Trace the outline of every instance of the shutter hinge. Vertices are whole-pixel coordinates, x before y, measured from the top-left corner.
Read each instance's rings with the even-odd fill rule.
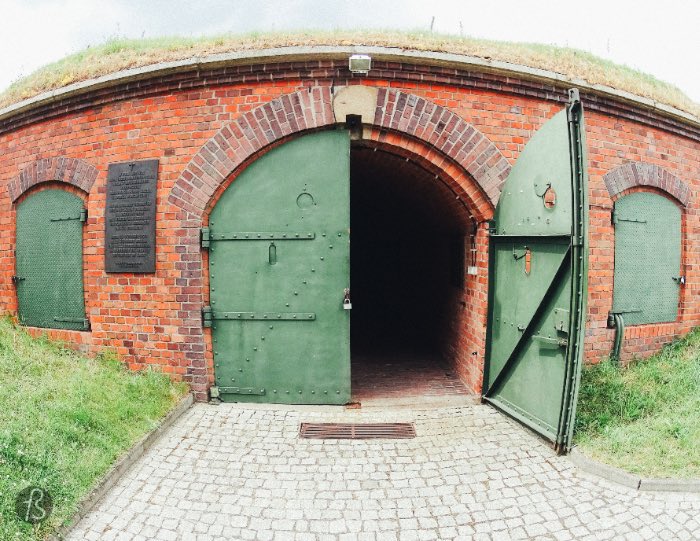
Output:
[[[56,322],[67,323],[76,323],[80,324],[82,328],[78,330],[86,331],[90,330],[90,324],[89,319],[85,318],[61,318],[55,317],[52,319]]]
[[[208,328],[212,327],[213,316],[211,306],[206,306],[202,308],[202,324],[204,328]]]
[[[202,227],[200,231],[200,240],[201,248],[206,249],[210,248],[210,228],[208,227]]]
[[[80,212],[80,219],[79,217],[80,222],[85,223],[87,222],[88,216],[88,212],[87,208],[82,208]]]

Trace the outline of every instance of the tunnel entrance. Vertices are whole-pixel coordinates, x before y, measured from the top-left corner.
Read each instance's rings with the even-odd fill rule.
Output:
[[[375,148],[358,146],[351,150],[351,271],[352,311],[351,334],[353,400],[364,403],[374,400],[434,396],[461,396],[470,394],[456,375],[454,352],[458,350],[461,331],[454,323],[465,308],[466,278],[470,249],[470,221],[468,212],[450,189],[432,173],[406,158]]]

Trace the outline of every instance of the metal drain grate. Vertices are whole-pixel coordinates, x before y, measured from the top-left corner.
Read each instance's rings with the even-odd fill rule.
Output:
[[[308,439],[408,439],[417,437],[413,423],[301,423],[300,428],[300,437]]]

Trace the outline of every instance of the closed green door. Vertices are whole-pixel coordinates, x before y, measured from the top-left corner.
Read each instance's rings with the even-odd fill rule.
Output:
[[[226,190],[211,213],[209,227],[203,231],[203,243],[209,246],[210,308],[205,309],[205,322],[212,326],[216,387],[222,400],[235,401],[315,404],[344,404],[350,400],[350,311],[343,308],[344,292],[349,285],[349,164],[350,144],[348,131],[329,131],[302,136],[272,150],[250,165]]]
[[[507,179],[498,204],[491,233],[489,323],[483,394],[485,400],[520,421],[551,441],[558,450],[565,451],[570,447],[581,362],[584,332],[587,262],[586,187],[582,108],[574,90],[570,105],[545,124],[527,144]]]
[[[88,324],[85,314],[83,282],[83,259],[82,250],[83,226],[86,216],[81,198],[61,189],[48,189],[28,196],[17,208],[16,273],[13,279],[17,291],[20,322],[24,325],[47,328],[87,330]]]

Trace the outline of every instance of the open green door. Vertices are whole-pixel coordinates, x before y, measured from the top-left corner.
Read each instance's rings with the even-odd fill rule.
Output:
[[[348,132],[338,130],[305,135],[275,148],[250,165],[226,190],[211,213],[209,227],[202,231],[203,246],[209,247],[210,283],[210,305],[204,312],[205,324],[212,327],[216,385],[212,393],[227,401],[317,404],[344,404],[350,400],[350,312],[344,309],[345,288],[349,288],[349,195],[350,141]]]
[[[559,452],[565,452],[570,448],[581,364],[584,332],[587,271],[587,189],[583,116],[578,90],[570,90],[570,103],[543,126],[527,144],[506,181],[496,211],[490,237],[489,323],[483,391],[483,398],[551,441]]]

